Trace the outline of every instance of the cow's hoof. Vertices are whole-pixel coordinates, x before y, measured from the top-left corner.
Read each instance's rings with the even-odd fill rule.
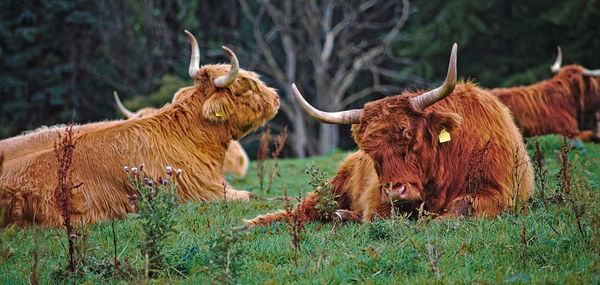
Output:
[[[348,218],[347,214],[343,212],[339,211],[335,211],[333,215],[333,218],[334,222],[345,222]]]
[[[248,230],[249,228],[249,226],[247,225],[243,225],[241,226],[240,226],[232,228],[233,231],[241,231]]]

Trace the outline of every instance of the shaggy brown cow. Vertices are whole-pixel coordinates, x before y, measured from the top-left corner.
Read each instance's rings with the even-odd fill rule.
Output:
[[[452,50],[447,78],[443,86],[422,94],[407,91],[402,94],[368,103],[362,109],[332,113],[328,113],[315,109],[306,102],[294,86],[298,101],[310,115],[321,122],[352,125],[353,136],[360,149],[346,158],[331,183],[339,208],[335,213],[339,217],[356,221],[369,222],[376,216],[390,217],[392,202],[403,211],[412,211],[423,201],[427,210],[445,216],[472,214],[486,216],[494,216],[506,209],[515,205],[516,201],[525,201],[531,196],[533,188],[533,176],[532,169],[522,138],[507,108],[494,96],[470,83],[456,84],[456,43]],[[313,220],[323,220],[324,216],[315,209],[319,196],[315,193],[311,193],[294,212]],[[286,215],[285,210],[246,221],[247,228],[283,219]],[[475,171],[479,176],[469,174],[468,165],[475,166]]]
[[[84,184],[74,190],[72,199],[73,219],[91,222],[121,216],[133,210],[127,201],[127,196],[134,193],[122,166],[144,164],[147,173],[154,178],[164,174],[164,167],[182,168],[184,172],[178,179],[178,194],[183,201],[191,199],[200,201],[222,199],[224,195],[222,165],[226,150],[231,140],[237,140],[275,116],[279,105],[278,96],[274,89],[267,87],[255,73],[239,69],[237,59],[231,51],[224,47],[231,59],[231,65],[209,65],[199,66],[199,47],[192,34],[186,32],[192,43],[192,53],[189,72],[196,85],[184,88],[177,92],[176,100],[152,116],[136,119],[95,124],[93,128],[78,132],[74,137],[77,142],[74,152],[71,176],[72,181]],[[4,170],[0,177],[0,210],[5,212],[5,223],[31,224],[35,215],[35,223],[51,226],[59,226],[62,221],[56,199],[57,163],[53,151],[54,147],[50,144],[4,161]],[[226,196],[233,199],[248,199],[251,194],[246,191],[227,189]]]
[[[491,89],[490,92],[499,98],[512,112],[517,124],[520,128],[523,135],[527,137],[548,134],[559,134],[584,141],[600,141],[598,121],[598,113],[600,109],[600,79],[594,77],[600,75],[600,70],[589,70],[577,65],[570,65],[561,68],[562,55],[559,46],[557,59],[550,69],[558,74],[551,79],[528,86],[509,88],[503,88]]]
[[[234,140],[230,144],[226,152],[223,166],[223,170],[225,173],[229,173],[239,178],[241,178],[245,176],[247,172],[249,163],[249,159],[247,154],[239,142]],[[118,109],[127,119],[147,117],[159,111],[158,109],[149,107],[143,108],[134,113],[126,108],[125,107],[120,100],[116,91],[114,93],[114,97]]]

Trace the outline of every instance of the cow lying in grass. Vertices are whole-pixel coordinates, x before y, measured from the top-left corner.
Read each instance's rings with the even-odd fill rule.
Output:
[[[521,136],[508,109],[494,96],[470,83],[456,84],[456,43],[452,50],[447,78],[442,87],[423,93],[408,92],[368,103],[361,109],[332,113],[320,111],[309,105],[293,85],[297,99],[308,114],[323,123],[352,124],[353,136],[360,150],[348,156],[342,163],[336,175],[330,182],[339,207],[335,212],[336,217],[367,223],[376,217],[389,218],[393,204],[402,211],[412,211],[424,201],[424,209],[442,216],[472,215],[493,217],[530,197],[533,190],[533,177],[532,168]],[[310,220],[324,220],[328,217],[316,209],[320,196],[312,192],[299,205],[294,213]],[[268,224],[286,218],[286,211],[259,216],[246,222],[247,227]]]
[[[224,173],[229,173],[239,178],[243,177],[246,175],[249,163],[249,159],[247,154],[240,143],[234,139],[230,144],[226,152],[223,167]],[[141,118],[153,115],[159,111],[159,109],[149,107],[143,108],[135,112],[128,110],[121,102],[116,91],[114,93],[114,97],[118,110],[128,119],[137,118]]]
[[[509,107],[522,133],[526,137],[549,134],[559,134],[584,141],[600,141],[598,119],[600,108],[600,70],[589,70],[577,65],[570,65],[561,68],[562,56],[559,46],[557,59],[550,69],[557,74],[553,78],[532,85],[519,87],[490,89],[491,93],[496,96]]]
[[[82,219],[87,223],[121,216],[133,210],[127,199],[134,192],[123,169],[124,165],[136,165],[145,164],[146,173],[153,177],[161,175],[165,165],[183,169],[183,173],[178,179],[178,194],[182,201],[193,199],[200,201],[222,199],[226,194],[228,199],[248,199],[252,193],[232,189],[224,182],[222,169],[225,153],[231,141],[239,139],[275,116],[279,106],[278,96],[275,91],[264,84],[255,73],[239,69],[239,65],[234,53],[224,47],[230,57],[231,65],[199,65],[199,49],[195,37],[186,31],[192,45],[192,52],[189,73],[196,83],[178,91],[173,102],[151,116],[123,121],[115,121],[95,124],[91,127],[76,128],[74,138],[77,142],[73,156],[71,180],[82,185],[72,191],[72,219],[76,221]],[[4,223],[31,224],[35,218],[37,225],[58,226],[62,223],[57,196],[57,163],[52,143],[36,145],[34,149],[17,152],[16,156],[7,157],[0,178],[0,212],[4,213]]]

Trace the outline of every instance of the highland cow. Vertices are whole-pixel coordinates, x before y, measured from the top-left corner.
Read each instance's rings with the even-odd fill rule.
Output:
[[[82,185],[73,190],[71,203],[72,219],[89,223],[121,216],[134,210],[128,202],[128,196],[135,194],[123,167],[144,164],[147,174],[152,177],[162,176],[165,165],[184,169],[178,180],[178,195],[182,201],[191,200],[203,201],[218,199],[247,199],[252,196],[250,192],[231,189],[224,181],[222,169],[225,153],[231,140],[237,140],[275,116],[279,105],[278,95],[275,90],[266,86],[255,73],[240,69],[235,53],[224,47],[230,57],[231,65],[205,65],[200,67],[198,45],[193,35],[186,31],[193,47],[188,75],[195,80],[194,86],[183,88],[176,93],[176,100],[153,115],[143,118],[94,124],[93,128],[75,130],[74,139],[77,143],[73,155],[71,181]],[[31,224],[34,218],[37,225],[58,226],[62,223],[57,201],[57,163],[51,143],[20,155],[6,158],[0,180],[0,212],[5,212],[4,223]]]
[[[427,92],[407,92],[368,103],[361,109],[331,113],[318,110],[309,105],[293,85],[297,100],[308,114],[317,120],[325,123],[352,124],[352,134],[359,148],[357,152],[350,154],[342,163],[335,177],[329,181],[339,206],[333,215],[339,218],[366,223],[377,217],[388,218],[391,214],[392,206],[403,211],[414,211],[423,202],[425,210],[447,217],[469,215],[493,217],[530,197],[533,190],[533,177],[532,168],[522,138],[507,107],[491,94],[470,83],[456,83],[456,43],[452,50],[446,81],[441,87]],[[319,194],[311,193],[300,203],[295,213],[313,220],[325,220],[327,216],[317,210]],[[287,212],[281,211],[246,221],[246,227],[270,223],[285,218]],[[473,154],[483,154],[475,160],[474,171],[468,171],[468,165],[473,164]]]
[[[561,68],[562,54],[559,46],[557,59],[550,69],[557,75],[550,79],[528,86],[509,88],[500,88],[488,90],[509,107],[522,133],[526,137],[549,134],[558,134],[573,138],[577,138],[586,142],[592,140],[596,142],[600,141],[598,121],[600,108],[600,79],[595,77],[600,76],[600,70],[589,70],[577,65],[570,65]]]
[[[245,176],[247,172],[249,164],[249,159],[247,154],[240,143],[234,140],[230,144],[226,152],[223,167],[224,174],[230,173],[236,177],[241,178]],[[158,109],[149,107],[142,108],[136,112],[132,112],[125,107],[120,100],[116,91],[114,93],[114,97],[118,110],[128,119],[145,117],[150,116],[159,111]]]

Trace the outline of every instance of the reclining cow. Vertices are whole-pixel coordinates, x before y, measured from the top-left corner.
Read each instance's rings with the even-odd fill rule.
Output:
[[[557,59],[550,69],[557,75],[550,79],[528,86],[491,89],[491,93],[499,98],[512,112],[517,124],[520,128],[523,136],[528,137],[549,134],[559,134],[584,141],[600,141],[598,120],[600,109],[600,78],[600,70],[589,70],[577,65],[570,65],[561,68],[562,54],[559,46]]]
[[[199,47],[193,35],[186,31],[192,46],[192,52],[189,73],[196,83],[192,86],[183,88],[176,93],[176,100],[152,116],[132,120],[97,123],[92,130],[83,129],[73,137],[77,142],[73,156],[71,179],[76,183],[84,183],[73,191],[72,206],[72,219],[90,222],[118,217],[133,210],[128,201],[128,195],[135,194],[122,167],[144,164],[147,173],[154,178],[164,174],[163,170],[166,165],[184,169],[183,173],[178,179],[178,194],[182,201],[191,200],[203,201],[226,198],[237,199],[248,199],[252,193],[227,188],[225,192],[222,165],[226,150],[231,140],[237,140],[275,116],[280,103],[275,90],[266,86],[255,73],[239,69],[238,61],[233,52],[224,47],[230,57],[231,65],[199,65]],[[37,146],[34,151],[6,159],[0,179],[0,212],[5,212],[4,223],[31,224],[34,218],[36,223],[51,226],[59,226],[62,222],[57,201],[57,163],[51,143],[44,146]]]
[[[249,160],[248,156],[240,143],[234,140],[230,144],[226,152],[223,167],[224,173],[230,173],[236,177],[241,178],[245,176],[248,170]],[[116,91],[114,93],[114,98],[118,109],[127,119],[136,118],[141,118],[153,115],[160,110],[155,108],[147,107],[141,109],[136,112],[132,112],[125,107],[120,100]]]
[[[352,124],[352,132],[359,149],[343,161],[336,175],[330,182],[339,207],[335,213],[339,218],[368,223],[375,217],[390,217],[392,203],[402,210],[411,212],[424,201],[424,209],[442,216],[473,215],[493,217],[530,197],[533,190],[533,177],[532,168],[521,136],[508,109],[495,97],[471,83],[456,83],[456,43],[452,50],[447,78],[441,87],[421,94],[407,91],[402,94],[368,103],[361,109],[331,113],[320,111],[309,105],[295,87],[296,98],[309,115],[323,123]],[[315,208],[320,196],[311,192],[299,205],[293,214],[303,216],[311,220],[327,220],[326,215]],[[466,169],[473,152],[486,151],[476,166],[482,172],[476,184],[468,185],[471,180]],[[246,227],[268,224],[286,218],[286,211],[280,211],[246,220]]]

